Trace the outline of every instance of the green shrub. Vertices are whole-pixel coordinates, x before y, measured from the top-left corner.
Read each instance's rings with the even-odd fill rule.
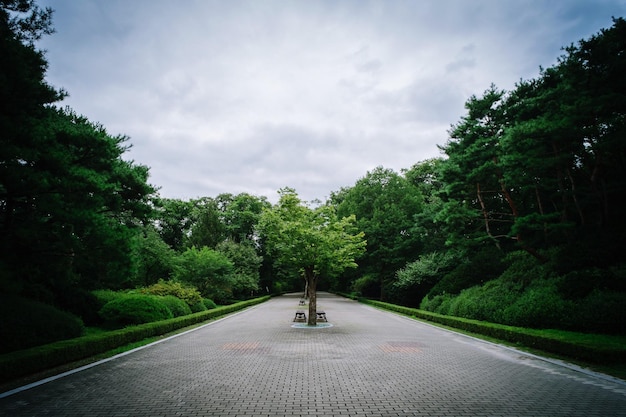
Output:
[[[146,323],[172,318],[173,314],[159,297],[140,294],[130,294],[116,299],[103,306],[99,313],[105,322],[110,325],[117,326],[124,326],[128,325]]]
[[[576,307],[572,314],[575,322],[575,328],[580,330],[621,334],[626,334],[626,294],[609,291],[594,290],[591,294],[575,303]]]
[[[207,310],[217,308],[217,305],[213,300],[206,298],[203,299],[203,304],[204,304]]]
[[[123,292],[119,292],[106,289],[108,290],[96,290],[92,291],[92,295],[94,295],[99,305],[98,310],[99,310],[106,304],[112,301],[117,299],[128,295],[128,293]]]
[[[190,306],[192,312],[195,313],[208,310],[207,309],[207,308],[202,300],[200,300],[200,301]]]
[[[380,281],[375,274],[367,274],[354,281],[352,285],[351,290],[355,293],[362,296],[374,296],[380,293]]]
[[[56,300],[55,305],[63,310],[71,313],[81,318],[86,325],[91,326],[101,324],[101,320],[98,314],[98,310],[102,306],[98,306],[98,300],[96,296],[90,292],[75,286],[70,286],[68,285],[56,291]]]
[[[515,302],[505,308],[503,312],[503,322],[510,325],[535,328],[568,328],[566,320],[571,309],[570,303],[566,302],[560,295],[554,280],[534,280],[517,299]]]
[[[184,301],[172,295],[163,296],[159,297],[161,301],[165,304],[172,313],[174,317],[178,317],[190,314],[192,313],[191,309],[188,304]]]
[[[190,307],[198,303],[202,302],[202,297],[200,293],[196,288],[177,281],[170,281],[160,280],[157,283],[145,288],[140,289],[139,292],[145,294],[149,294],[163,296],[172,295],[186,302]]]
[[[84,328],[83,322],[74,315],[57,309],[49,305],[19,297],[3,295],[0,300],[0,353],[4,353],[40,345],[60,340],[74,338],[82,335]]]

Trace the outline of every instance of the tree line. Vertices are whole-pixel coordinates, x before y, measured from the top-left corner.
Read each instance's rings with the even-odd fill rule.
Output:
[[[448,141],[440,146],[443,157],[419,162],[399,173],[381,166],[367,173],[352,186],[334,191],[326,202],[303,203],[294,189],[280,189],[280,201],[272,206],[266,197],[241,193],[187,200],[163,198],[149,181],[149,167],[121,158],[130,146],[128,137],[109,134],[104,127],[56,104],[67,94],[46,84],[46,55],[35,46],[40,37],[52,32],[51,10],[39,8],[33,0],[2,0],[0,19],[0,50],[2,55],[0,101],[0,292],[6,297],[20,297],[53,305],[86,319],[93,290],[144,288],[167,280],[195,287],[203,296],[223,303],[268,292],[303,291],[305,285],[369,297],[443,313],[532,327],[552,327],[590,331],[623,332],[626,314],[625,224],[621,203],[626,181],[626,85],[626,21],[614,18],[613,26],[566,48],[555,66],[541,70],[536,79],[519,81],[511,92],[491,86],[481,95],[468,98],[465,117],[450,127]]]

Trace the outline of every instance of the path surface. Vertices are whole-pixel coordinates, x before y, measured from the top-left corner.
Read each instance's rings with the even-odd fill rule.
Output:
[[[73,374],[0,398],[0,416],[134,416],[455,416],[626,416],[626,383],[577,371],[508,349],[463,336],[322,292],[318,298],[318,309],[325,310],[332,328],[292,328],[292,320],[298,307],[299,296],[283,296],[190,332]]]

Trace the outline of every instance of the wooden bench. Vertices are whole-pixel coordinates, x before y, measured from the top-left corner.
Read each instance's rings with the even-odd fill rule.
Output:
[[[327,322],[326,313],[323,311],[316,311],[316,316],[318,321]]]
[[[301,299],[299,302],[300,307],[301,306],[305,305],[305,299]]]
[[[293,321],[296,322],[306,322],[306,315],[304,311],[302,310],[297,310]]]

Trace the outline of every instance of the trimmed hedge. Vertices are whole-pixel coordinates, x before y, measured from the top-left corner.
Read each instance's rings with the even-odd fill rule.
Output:
[[[162,335],[185,327],[197,324],[267,301],[271,296],[265,296],[189,315],[166,320],[133,326],[96,335],[85,336],[74,339],[66,340],[32,348],[0,355],[0,382],[4,383],[20,377],[104,353],[110,350],[149,338]]]
[[[413,308],[405,307],[373,300],[358,299],[363,303],[375,306],[419,319],[432,322],[478,334],[480,334],[509,342],[576,359],[599,364],[626,363],[626,345],[619,343],[605,343],[603,347],[598,347],[597,341],[602,335],[585,334],[563,331],[536,330],[497,324],[475,320],[437,314]],[[576,342],[571,341],[575,338]]]

